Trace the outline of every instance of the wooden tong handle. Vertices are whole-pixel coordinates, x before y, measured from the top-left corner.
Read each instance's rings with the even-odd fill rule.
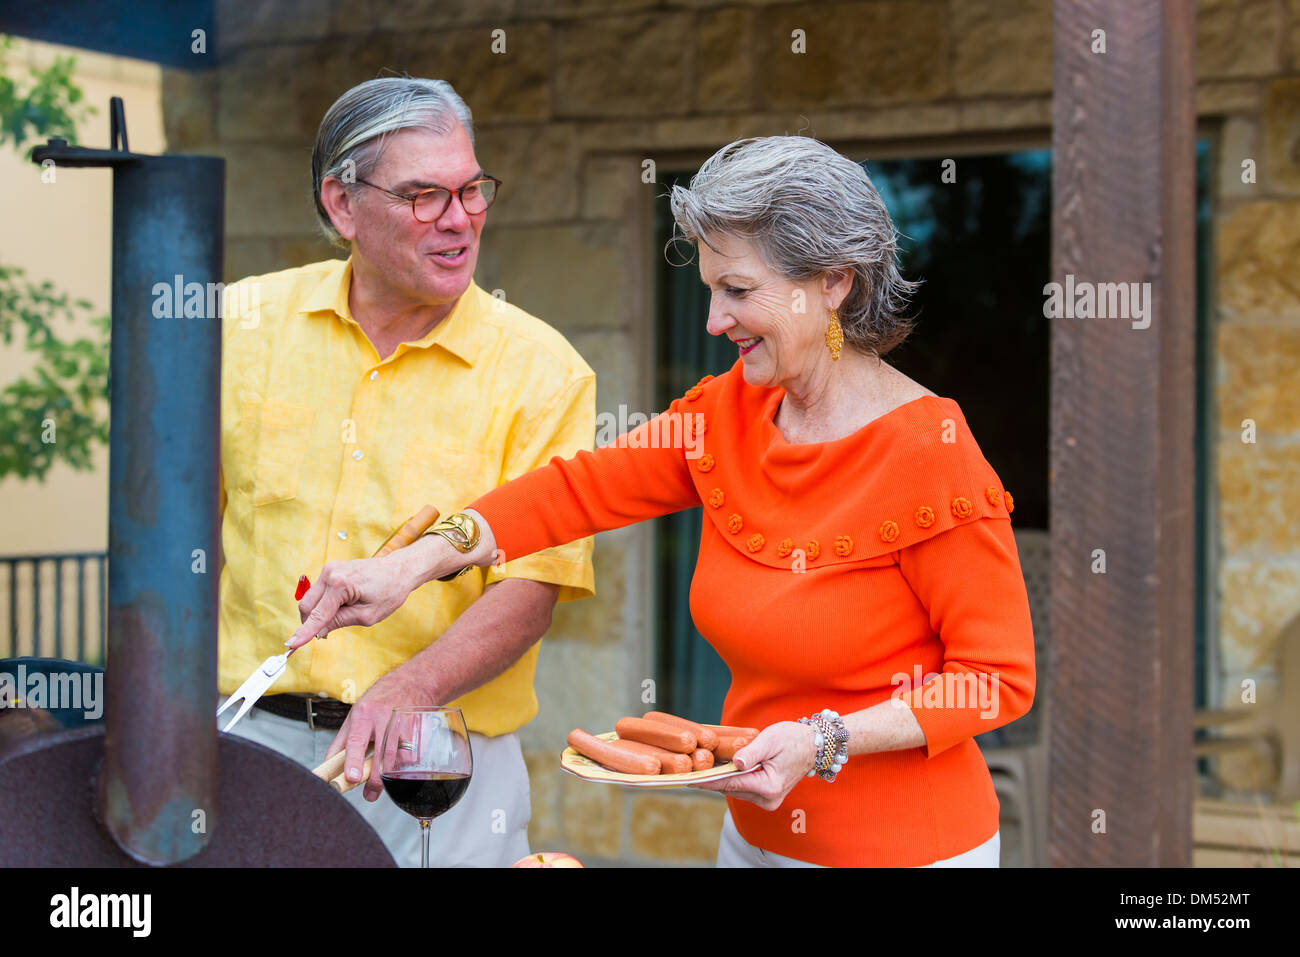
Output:
[[[372,557],[380,557],[414,542],[439,519],[439,511],[431,505],[426,505],[391,535]],[[312,771],[315,775],[326,781],[340,794],[346,793],[369,778],[373,764],[373,750],[369,749],[360,778],[355,782],[348,781],[345,772],[346,749],[342,749]]]
[[[346,757],[346,748],[326,759],[321,765],[314,769],[313,773],[325,781],[340,794],[344,794],[366,781],[371,774],[373,761],[373,751],[368,752],[359,780],[353,783],[347,780],[344,768]]]
[[[439,515],[438,510],[430,505],[425,505],[410,519],[392,534],[372,557],[379,557],[412,543],[437,522]]]

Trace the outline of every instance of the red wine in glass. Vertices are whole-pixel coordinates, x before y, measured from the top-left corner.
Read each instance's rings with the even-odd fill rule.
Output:
[[[466,794],[472,774],[472,751],[463,715],[459,709],[447,707],[408,707],[393,709],[384,738],[381,777],[385,791],[398,807],[419,820],[422,833],[422,867],[428,867],[430,822],[450,809]]]
[[[405,812],[422,820],[435,818],[446,812],[458,802],[468,788],[470,774],[412,771],[399,771],[381,774],[386,793]]]

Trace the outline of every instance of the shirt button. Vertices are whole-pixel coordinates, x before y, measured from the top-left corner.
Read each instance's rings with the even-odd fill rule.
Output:
[[[369,377],[372,382],[378,378],[378,371],[371,371]]]
[[[347,540],[347,533],[343,530],[339,530],[337,533],[337,537],[341,540]]]
[[[360,450],[353,450],[352,455],[353,459],[360,461],[363,457],[363,452]]]

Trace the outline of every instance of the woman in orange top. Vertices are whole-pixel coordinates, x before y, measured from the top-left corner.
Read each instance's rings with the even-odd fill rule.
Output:
[[[896,230],[863,169],[816,140],[795,136],[738,141],[708,159],[688,189],[673,187],[672,206],[682,237],[698,246],[701,277],[713,292],[707,330],[736,342],[739,360],[724,376],[705,378],[659,416],[607,447],[561,459],[479,497],[463,514],[462,532],[432,535],[385,558],[327,565],[300,607],[305,619],[293,645],[320,631],[381,620],[419,585],[462,568],[502,560],[703,503],[705,518],[690,603],[695,624],[732,670],[722,723],[762,729],[734,761],[752,772],[702,786],[728,796],[718,864],[863,866],[998,865],[998,800],[974,736],[1012,721],[1030,709],[1035,683],[1029,606],[1008,516],[1014,503],[978,448],[955,401],[937,396],[880,360],[910,331],[901,313],[911,287],[896,269]]]

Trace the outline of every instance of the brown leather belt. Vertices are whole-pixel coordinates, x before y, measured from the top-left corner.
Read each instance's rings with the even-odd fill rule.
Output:
[[[338,730],[347,718],[351,706],[335,699],[296,693],[283,693],[272,695],[264,695],[255,703],[255,707],[283,717],[304,722],[312,729]]]

